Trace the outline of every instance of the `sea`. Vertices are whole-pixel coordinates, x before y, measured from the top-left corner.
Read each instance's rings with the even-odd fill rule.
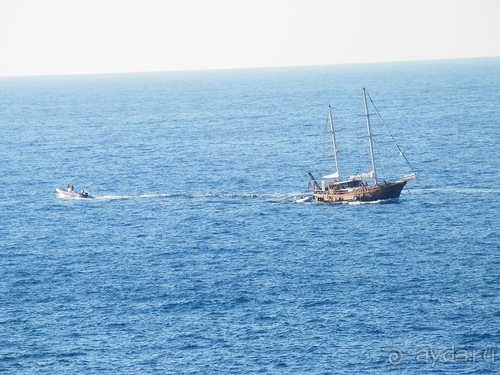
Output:
[[[500,58],[237,70],[0,78],[0,374],[457,374],[499,374],[500,366]],[[342,177],[370,171],[362,93],[365,87],[379,114],[370,108],[375,156],[380,181],[416,172],[419,179],[409,182],[398,201],[363,204],[328,204],[312,201],[308,170],[318,177],[333,172],[331,136],[324,124],[331,104]],[[90,192],[94,199],[59,199],[54,190],[69,185]],[[410,163],[404,163],[384,123]]]

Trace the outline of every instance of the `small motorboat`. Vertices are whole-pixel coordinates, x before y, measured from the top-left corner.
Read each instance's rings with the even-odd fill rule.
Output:
[[[313,198],[313,196],[308,196],[300,198],[299,198],[294,201],[297,203],[305,203],[310,202]]]
[[[89,193],[84,190],[80,191],[82,192],[75,191],[73,185],[67,185],[69,186],[65,189],[56,188],[57,197],[61,199],[89,199],[93,198]]]

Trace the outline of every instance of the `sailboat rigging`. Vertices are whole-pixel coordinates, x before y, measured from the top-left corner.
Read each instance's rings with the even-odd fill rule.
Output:
[[[340,173],[338,159],[338,152],[333,122],[331,106],[329,106],[328,119],[330,126],[335,164],[336,169],[334,173],[324,176],[321,180],[321,186],[310,171],[308,174],[312,180],[313,196],[317,201],[334,203],[341,202],[366,202],[383,200],[398,199],[407,182],[416,179],[417,175],[411,166],[383,120],[382,121],[385,127],[392,139],[398,149],[399,153],[405,160],[412,171],[412,173],[392,182],[379,182],[377,174],[372,133],[372,128],[368,106],[367,96],[375,109],[379,117],[382,118],[371,98],[367,93],[364,87],[362,91],[363,96],[364,114],[368,136],[369,151],[371,163],[371,171],[361,174],[351,176],[346,180],[340,180]],[[372,180],[371,184],[367,181]]]

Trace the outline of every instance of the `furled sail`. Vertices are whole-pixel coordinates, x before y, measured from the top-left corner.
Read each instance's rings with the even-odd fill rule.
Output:
[[[369,172],[356,175],[353,175],[348,178],[351,180],[358,180],[374,178],[375,177],[375,173],[373,170]]]
[[[336,172],[335,173],[323,176],[322,178],[325,179],[335,179],[339,178],[339,174],[340,173]]]

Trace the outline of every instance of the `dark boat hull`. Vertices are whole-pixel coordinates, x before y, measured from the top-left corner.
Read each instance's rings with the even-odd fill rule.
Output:
[[[380,201],[394,199],[399,199],[402,190],[408,181],[403,180],[399,181],[368,186],[362,186],[350,189],[332,189],[324,191],[325,190],[316,190],[313,195],[316,201],[337,203],[338,202],[367,202]]]

